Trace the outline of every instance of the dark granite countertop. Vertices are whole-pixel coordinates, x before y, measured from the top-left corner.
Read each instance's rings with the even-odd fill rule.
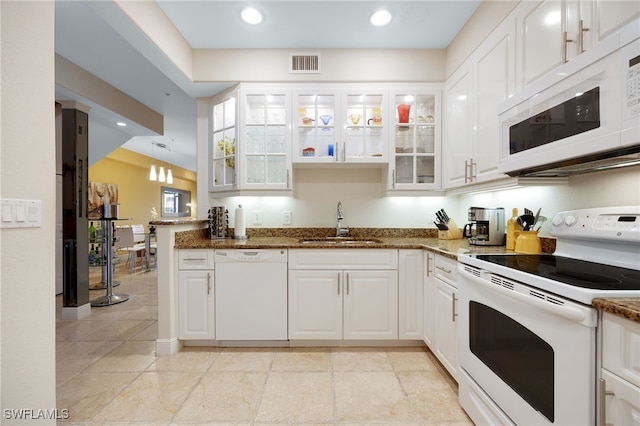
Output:
[[[640,322],[640,298],[595,298],[591,305],[600,310],[620,316],[636,322]]]
[[[251,249],[262,249],[331,248],[335,249],[358,248],[427,249],[454,259],[461,253],[504,253],[508,252],[504,246],[474,246],[469,244],[466,238],[454,240],[446,240],[438,239],[437,229],[411,228],[351,228],[349,237],[355,241],[344,244],[330,244],[320,241],[316,243],[314,239],[323,239],[335,235],[335,229],[331,228],[248,228],[247,232],[248,238],[244,240],[229,238],[218,240],[209,238],[207,229],[198,229],[176,233],[175,249],[238,249],[242,248]],[[555,240],[542,245],[552,253],[555,248]]]

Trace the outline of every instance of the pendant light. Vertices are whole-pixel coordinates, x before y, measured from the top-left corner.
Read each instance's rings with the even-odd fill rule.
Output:
[[[150,167],[149,176],[149,180],[152,181],[156,181],[157,179],[157,174],[155,164],[152,163]],[[151,158],[153,159],[154,152],[153,151],[154,142],[151,142],[152,146],[152,153]]]
[[[150,168],[149,176],[149,180],[152,181],[156,181],[157,179],[157,174],[155,164],[152,164]]]
[[[166,146],[166,145],[160,143],[156,144],[161,148],[161,155],[160,153],[161,164],[159,168],[158,177],[158,181],[163,183],[166,181],[165,172],[163,164],[163,151]]]
[[[173,184],[173,177],[171,168],[169,167],[167,172],[166,181],[169,184]],[[167,149],[169,152],[169,164],[171,161],[171,149],[167,148]]]

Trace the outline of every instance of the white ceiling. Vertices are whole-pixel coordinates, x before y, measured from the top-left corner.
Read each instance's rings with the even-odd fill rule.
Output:
[[[283,0],[279,1],[259,0],[157,0],[158,4],[191,46],[195,49],[206,48],[240,49],[245,48],[430,48],[445,49],[483,0],[345,1]],[[186,79],[128,18],[112,0],[87,1],[77,0],[56,0],[55,52],[164,116],[165,132],[161,137],[134,125],[123,129],[115,126],[117,115],[57,85],[55,96],[59,99],[73,99],[90,104],[90,164],[95,162],[124,143],[123,148],[161,159],[159,149],[152,152],[151,141],[163,143],[171,148],[170,160],[165,151],[163,160],[190,170],[196,170],[196,118],[195,97],[212,95],[232,85],[228,82],[194,83]],[[239,15],[242,8],[249,4],[264,13],[265,20],[257,26],[250,26],[241,21]],[[394,16],[387,27],[372,27],[368,21],[370,14],[380,8],[387,8]]]

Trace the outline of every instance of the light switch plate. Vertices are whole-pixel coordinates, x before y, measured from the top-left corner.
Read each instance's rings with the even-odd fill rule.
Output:
[[[40,227],[42,218],[42,204],[41,200],[2,199],[1,198],[2,214],[2,219],[0,222],[0,228],[17,228]]]
[[[291,211],[283,211],[282,214],[282,224],[285,225],[291,225],[292,221],[292,216]]]
[[[263,212],[261,211],[253,211],[252,214],[252,224],[255,225],[262,225],[263,223]]]

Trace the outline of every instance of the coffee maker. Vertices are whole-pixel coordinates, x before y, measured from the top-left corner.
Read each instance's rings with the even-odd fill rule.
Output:
[[[465,225],[463,232],[463,236],[469,238],[469,244],[475,245],[500,246],[505,244],[506,237],[505,232],[505,212],[503,207],[493,208],[470,207],[468,211],[468,219],[469,223]]]

